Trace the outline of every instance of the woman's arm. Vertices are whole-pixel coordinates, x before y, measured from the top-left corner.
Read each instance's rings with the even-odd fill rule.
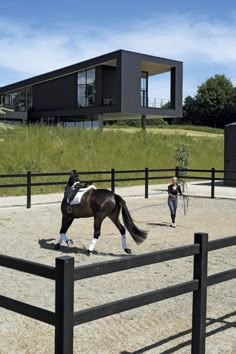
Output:
[[[168,194],[170,197],[174,197],[173,196],[171,193],[171,185],[169,185],[168,188]]]

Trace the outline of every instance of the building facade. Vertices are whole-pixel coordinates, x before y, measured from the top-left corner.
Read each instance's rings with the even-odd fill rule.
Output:
[[[118,50],[89,60],[18,82],[0,88],[1,102],[5,107],[13,110],[0,118],[6,120],[13,120],[27,122],[42,122],[55,123],[62,122],[66,125],[90,126],[94,127],[101,126],[104,120],[111,120],[162,117],[173,117],[182,115],[182,85],[183,81],[182,62],[122,50]],[[169,81],[169,97],[165,100],[158,98],[150,98],[149,91],[150,79],[163,74],[167,74]],[[162,87],[156,87],[158,91]]]
[[[236,122],[225,126],[224,131],[224,176],[225,180],[224,184],[230,186],[236,186]]]

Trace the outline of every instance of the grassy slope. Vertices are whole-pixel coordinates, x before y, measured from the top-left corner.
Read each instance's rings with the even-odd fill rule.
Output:
[[[117,130],[113,131],[107,130],[102,131],[83,130],[70,128],[31,126],[33,127],[17,127],[13,130],[8,130],[3,132],[1,137],[5,141],[0,143],[0,154],[1,158],[0,173],[20,173],[29,170],[33,172],[48,172],[69,171],[74,168],[81,171],[98,170],[109,170],[113,167],[117,169],[140,169],[145,167],[154,168],[173,168],[176,164],[174,156],[176,147],[183,142],[187,142],[190,146],[192,157],[191,167],[203,169],[214,167],[219,168],[223,168],[223,136],[209,138],[203,137],[195,137],[179,135],[169,135],[161,132],[155,133],[150,132],[146,133],[139,131],[132,134],[122,131]],[[43,188],[36,190],[39,192],[43,192]],[[0,184],[4,181],[0,179]]]

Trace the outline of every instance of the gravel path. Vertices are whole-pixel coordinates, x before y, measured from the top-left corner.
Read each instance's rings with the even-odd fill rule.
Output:
[[[190,354],[190,349],[192,296],[188,294],[76,327],[74,331],[74,353],[92,354],[177,353]],[[63,248],[63,252],[53,250],[51,244],[57,237],[61,219],[59,205],[40,205],[28,210],[24,208],[8,208],[0,210],[1,253],[54,266],[56,257],[66,254],[75,257],[75,266],[123,257],[118,232],[108,219],[103,223],[102,234],[97,245],[97,253],[88,258],[80,251],[92,238],[93,219],[76,220],[69,231],[69,236],[75,240],[75,248]],[[209,233],[209,238],[214,239],[236,234],[236,200],[191,198],[187,216],[183,215],[180,201],[178,210],[177,229],[169,228],[169,213],[164,195],[158,195],[146,200],[142,198],[127,198],[127,204],[137,224],[149,232],[147,241],[140,246],[135,245],[129,236],[128,241],[134,255],[157,250],[185,245],[193,243],[194,232],[202,231]],[[81,281],[75,283],[75,311],[119,299],[190,280],[192,276],[192,257],[182,259]],[[208,289],[207,336],[207,354],[236,354],[236,280],[213,286]],[[52,327],[0,308],[0,354],[53,354],[54,340]],[[1,268],[0,282],[1,294],[54,311],[54,282],[7,269]],[[209,275],[235,267],[235,247],[231,247],[209,253]]]

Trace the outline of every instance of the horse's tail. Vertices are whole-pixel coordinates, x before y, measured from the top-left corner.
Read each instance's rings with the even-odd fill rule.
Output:
[[[138,228],[134,223],[134,222],[127,207],[126,203],[119,195],[115,194],[115,198],[118,205],[119,204],[121,206],[122,210],[122,215],[124,224],[127,229],[135,242],[139,245],[140,244],[147,238],[147,232]]]

